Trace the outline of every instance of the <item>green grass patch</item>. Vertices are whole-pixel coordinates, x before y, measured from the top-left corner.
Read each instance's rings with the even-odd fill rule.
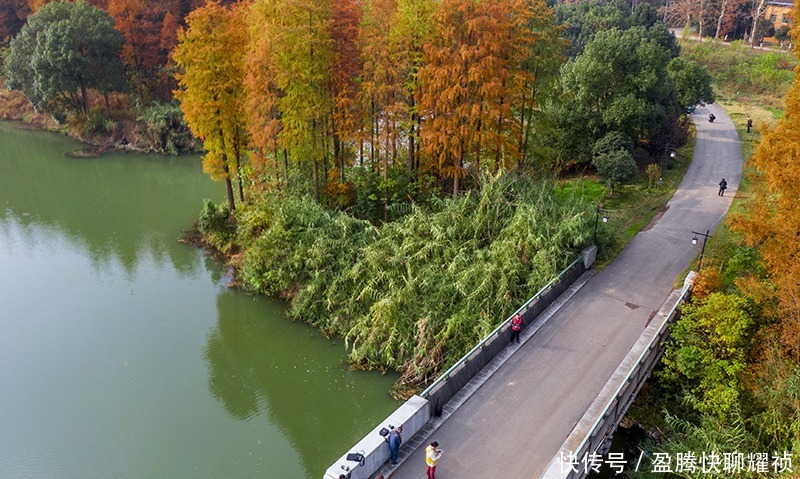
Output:
[[[640,174],[639,180],[635,183],[618,187],[612,191],[596,178],[584,177],[561,180],[556,190],[556,195],[562,199],[572,196],[596,205],[607,211],[603,215],[608,217],[608,222],[604,223],[595,218],[597,229],[598,258],[594,268],[601,270],[612,262],[637,233],[647,226],[655,216],[662,212],[666,204],[673,196],[690,164],[695,142],[693,128],[687,143],[676,152],[676,157],[670,168],[662,167],[662,181],[650,187],[648,180],[644,174]]]
[[[606,194],[607,187],[594,178],[579,177],[559,182],[555,189],[555,194],[558,199],[564,201],[573,195],[585,201],[596,204],[601,201]]]
[[[707,68],[712,75],[717,96],[721,100],[770,108],[776,114],[782,114],[783,100],[794,78],[793,70],[798,64],[797,60],[790,51],[781,51],[752,49],[744,42],[721,43],[715,42],[700,42],[681,40],[681,55],[691,58]]]

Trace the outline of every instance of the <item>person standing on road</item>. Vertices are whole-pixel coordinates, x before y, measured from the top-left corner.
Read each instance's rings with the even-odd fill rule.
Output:
[[[516,343],[520,344],[520,334],[522,327],[522,319],[520,314],[515,314],[512,319],[511,324],[512,334],[511,338],[511,342],[514,342],[516,339]]]
[[[426,477],[429,479],[435,479],[435,470],[438,462],[443,452],[437,447],[439,446],[438,442],[434,441],[426,448],[426,460],[427,468]]]
[[[724,196],[724,193],[727,188],[727,183],[725,179],[723,177],[719,184],[719,189],[718,196]]]
[[[399,450],[402,443],[402,427],[398,427],[389,432],[388,442],[391,453],[391,466],[397,465]]]

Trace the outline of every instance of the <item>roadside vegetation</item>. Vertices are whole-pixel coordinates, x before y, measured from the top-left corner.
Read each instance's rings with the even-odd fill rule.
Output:
[[[798,63],[794,58],[731,46],[702,44],[683,49],[714,72],[716,87],[739,132],[745,164],[745,175],[725,221],[708,242],[702,270],[696,280],[693,297],[675,325],[662,364],[627,415],[634,422],[641,422],[654,439],[641,447],[651,452],[665,452],[673,458],[686,453],[744,454],[744,467],[739,474],[720,468],[702,473],[709,478],[750,477],[796,477],[800,438],[800,340],[798,292],[798,260],[800,224],[796,200],[800,172],[795,152],[800,142],[795,118],[800,110],[800,85],[790,71]],[[750,467],[753,453],[766,453],[766,468],[757,474]],[[632,477],[655,477],[661,474],[641,470]],[[754,119],[754,128],[747,133],[747,119]],[[787,456],[791,456],[793,472],[787,468]]]

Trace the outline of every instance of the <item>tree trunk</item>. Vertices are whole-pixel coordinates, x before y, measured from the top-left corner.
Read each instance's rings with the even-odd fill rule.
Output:
[[[751,48],[754,47],[756,39],[756,32],[757,22],[763,13],[766,2],[766,0],[758,0],[754,5],[754,9],[753,19],[750,37],[749,43]]]
[[[230,212],[235,211],[235,203],[233,190],[231,177],[229,169],[227,162],[227,154],[223,154],[223,171],[225,172],[225,176],[226,192],[228,208]]]
[[[339,167],[340,173],[339,178],[339,182],[344,182],[342,171],[343,173],[343,158],[341,158],[340,145],[340,141],[338,135],[334,134],[333,137],[333,147],[334,151],[333,151],[335,166]]]
[[[420,168],[421,164],[421,157],[420,159],[421,151],[421,140],[416,146],[415,156],[415,160],[414,169],[417,170]],[[416,117],[416,123],[417,125],[416,129],[417,135],[421,135],[421,116],[417,112]]]
[[[722,0],[720,14],[717,20],[717,24],[715,34],[715,39],[718,39],[721,28],[721,25],[723,21],[726,11],[728,0]]]
[[[277,142],[275,137],[273,137],[273,154],[275,162],[275,174],[276,186],[279,191],[281,190],[280,169],[279,157],[278,148]]]
[[[502,142],[498,142],[496,146],[496,150],[495,159],[496,164],[505,171],[505,163],[502,158],[503,154],[503,146]],[[502,111],[505,101],[505,97],[502,97],[500,101],[500,112],[498,116],[497,131],[501,138],[503,137],[503,123],[504,121]],[[505,89],[505,82],[503,82],[503,86]],[[504,163],[501,166],[501,161]]]
[[[222,149],[222,167],[225,174],[225,179],[227,200],[229,211],[231,212],[235,211],[235,202],[232,184],[231,174],[228,163],[228,157],[226,151],[225,139],[221,125],[218,119],[218,133],[220,136]],[[216,114],[220,114],[218,110]]]
[[[375,140],[377,129],[377,120],[375,110],[375,104],[374,97],[371,101],[371,132],[370,149],[371,153],[370,162],[374,172],[375,146]]]
[[[82,79],[80,80],[82,107],[84,114],[88,116],[89,112],[89,108],[87,92],[87,88],[84,80]]]
[[[698,22],[699,20],[699,35],[702,42],[704,30],[704,18],[705,2],[704,0],[700,0],[699,3]]]
[[[408,135],[408,148],[407,171],[409,178],[413,177],[415,166],[414,164],[415,160],[415,128],[416,114],[414,111],[414,100],[412,95],[409,99],[411,114],[411,122]]]
[[[288,156],[288,151],[285,147],[283,150],[283,158],[284,168],[285,180],[288,186],[289,181],[289,177]]]
[[[109,93],[108,91],[104,91],[104,97],[107,113],[107,115],[110,119],[111,115],[109,98]]]
[[[245,200],[243,190],[243,182],[241,166],[241,156],[242,158],[241,149],[242,143],[241,132],[238,126],[236,128],[235,146],[234,150],[236,155],[235,160],[239,198],[240,202],[244,203]]]
[[[392,166],[396,165],[397,157],[397,142],[398,138],[397,131],[397,126],[396,122],[394,118],[392,118],[392,157]]]
[[[463,156],[455,159],[455,165],[453,179],[453,188],[452,195],[454,199],[458,196],[460,185],[460,178],[461,168],[463,164]]]

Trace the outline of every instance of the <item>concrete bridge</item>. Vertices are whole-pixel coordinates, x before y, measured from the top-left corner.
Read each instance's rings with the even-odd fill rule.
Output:
[[[587,464],[582,453],[594,453],[610,436],[658,356],[660,341],[673,309],[685,293],[685,288],[674,289],[672,285],[699,252],[700,244],[692,246],[693,231],[714,231],[727,211],[741,178],[742,160],[738,136],[730,118],[717,104],[697,109],[693,117],[697,128],[697,140],[691,166],[665,212],[639,233],[613,263],[600,273],[585,272],[543,312],[527,312],[522,344],[508,346],[505,335],[483,345],[500,353],[456,394],[446,394],[447,403],[435,402],[436,390],[430,390],[402,406],[385,424],[404,425],[406,442],[401,450],[399,466],[380,465],[388,458],[388,450],[376,432],[384,423],[350,450],[365,455],[362,466],[343,457],[327,471],[325,477],[338,478],[347,466],[353,479],[375,477],[379,472],[393,479],[420,479],[425,471],[424,446],[435,439],[444,453],[435,473],[439,479],[491,479],[503,477],[548,478],[582,477]],[[726,196],[718,196],[718,183],[723,176],[729,184]],[[716,115],[715,124],[707,121],[709,111]],[[454,388],[445,380],[438,388]]]

